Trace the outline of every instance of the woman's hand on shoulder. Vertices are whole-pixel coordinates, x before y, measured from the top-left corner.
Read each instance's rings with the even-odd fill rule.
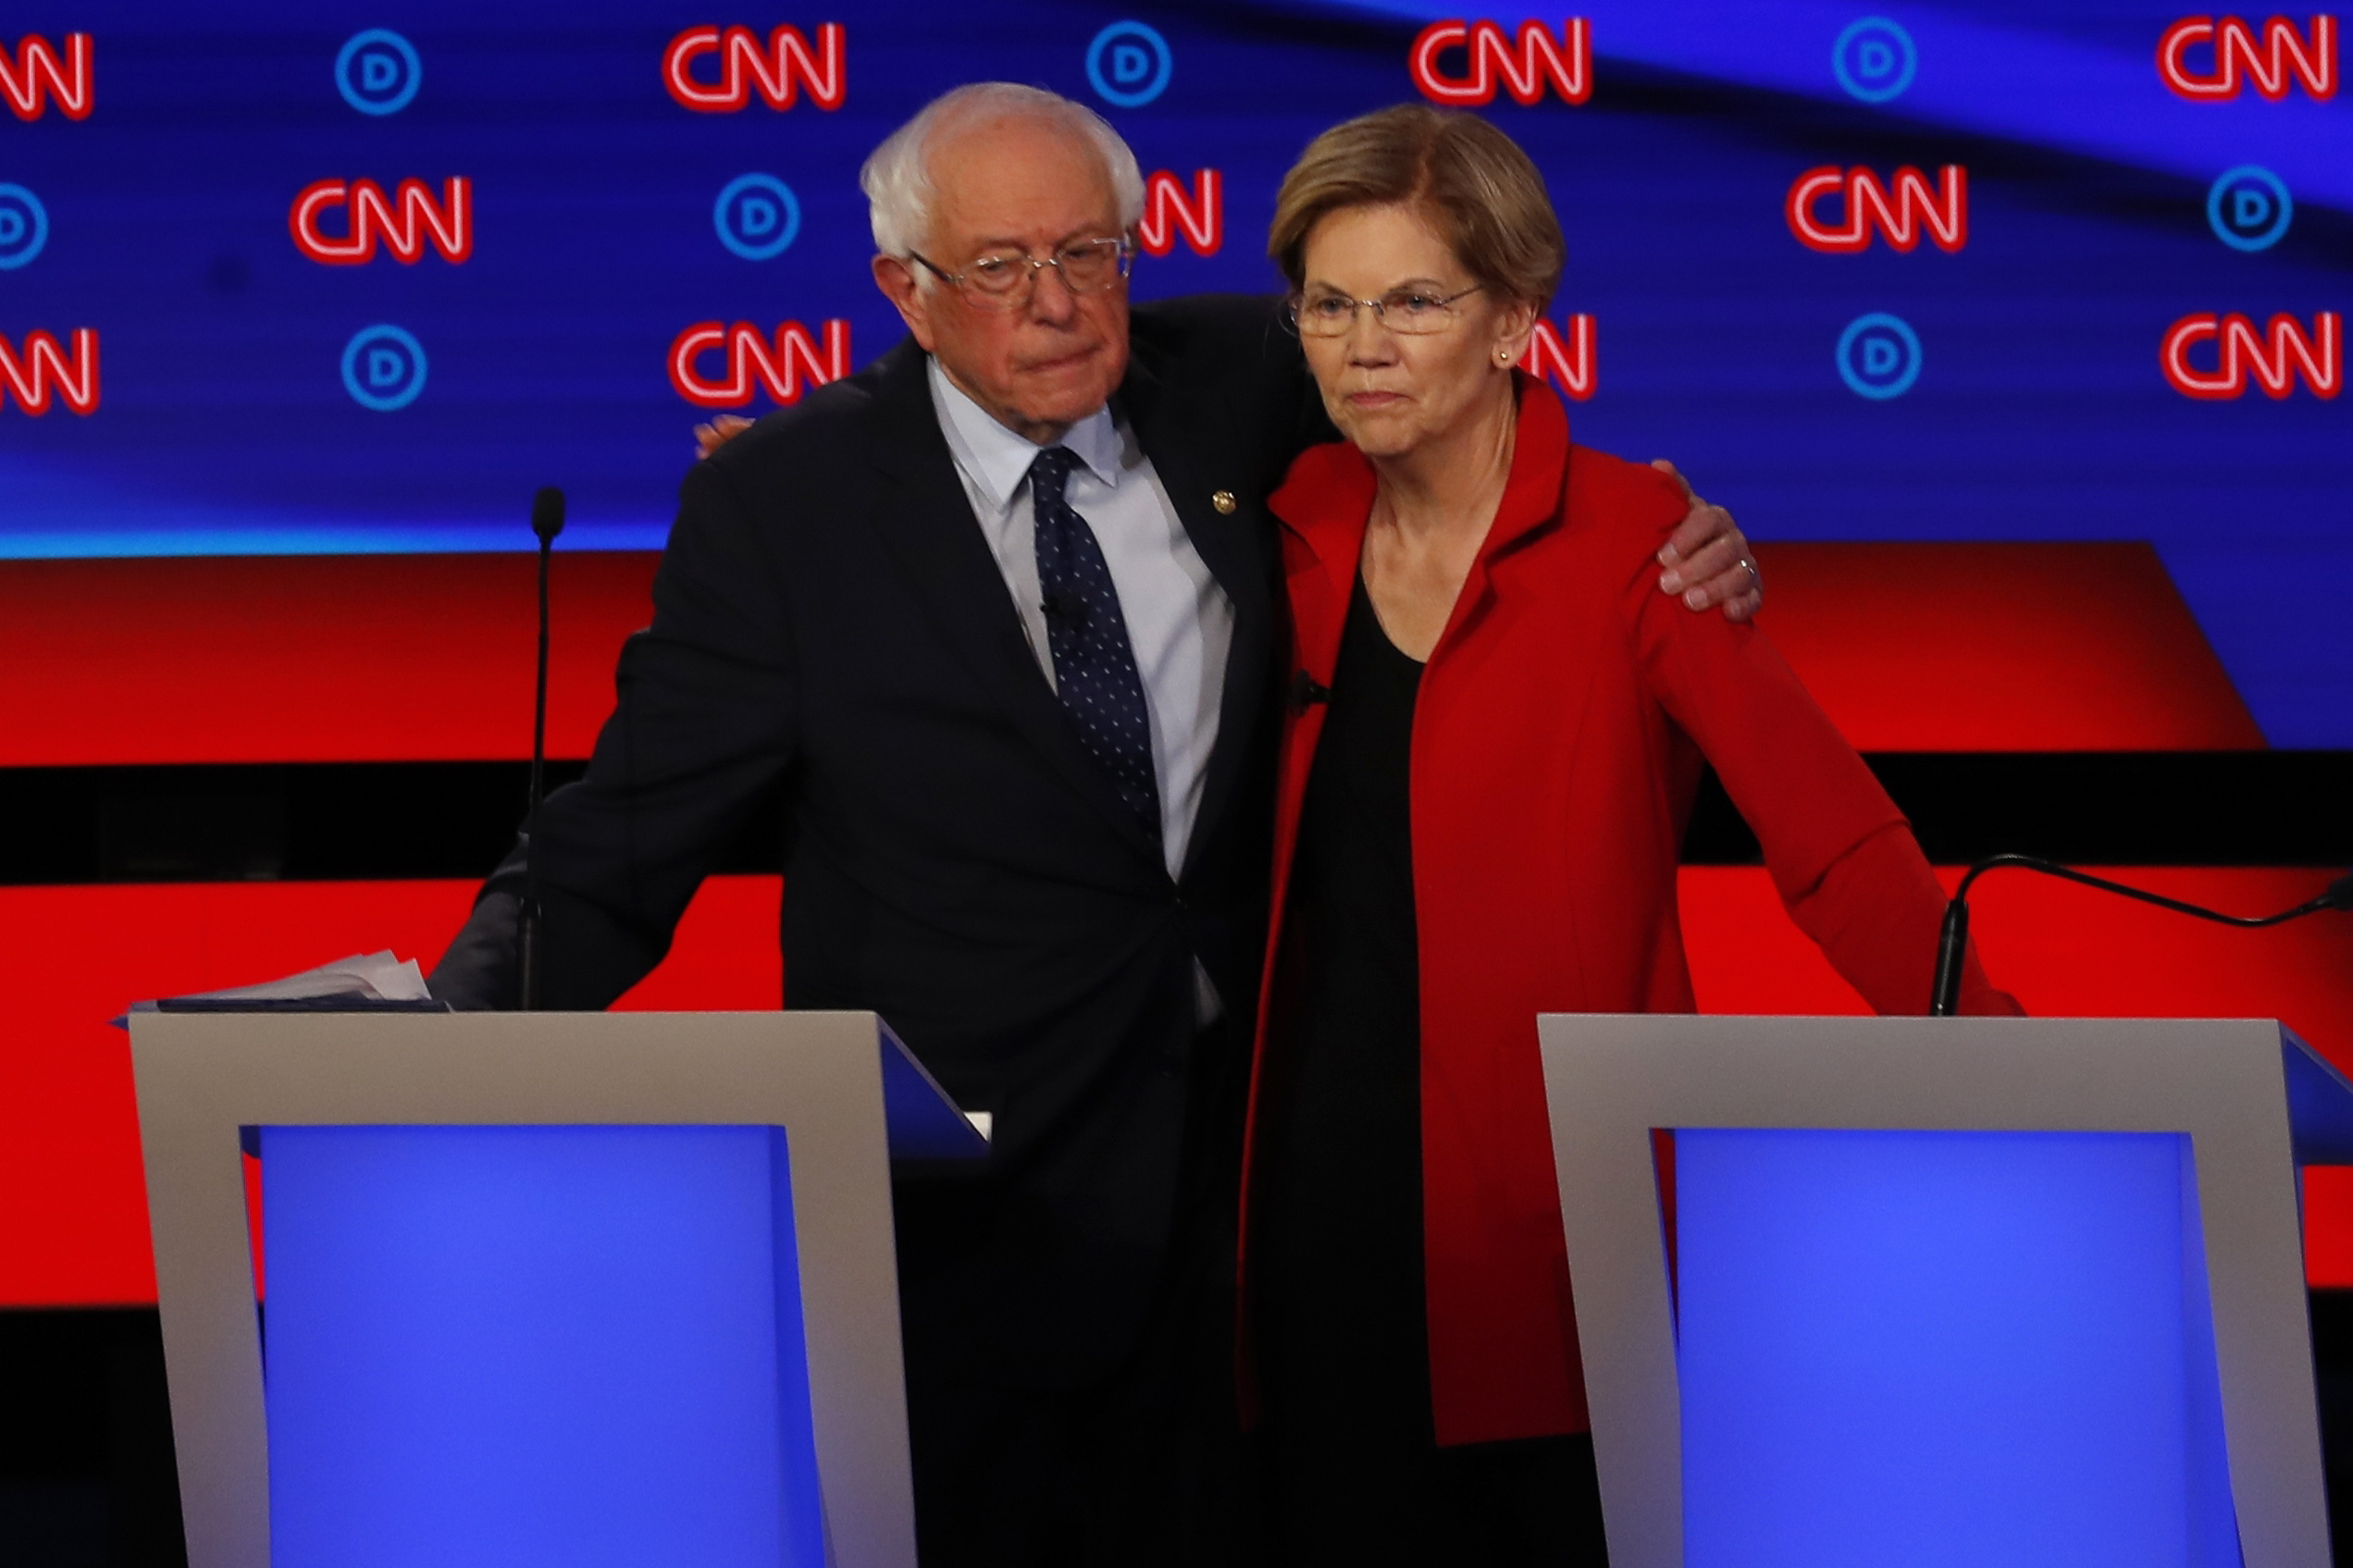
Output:
[[[1742,623],[1755,614],[1763,601],[1763,580],[1752,556],[1748,540],[1725,508],[1709,504],[1693,493],[1690,486],[1670,460],[1653,460],[1651,466],[1673,479],[1680,487],[1688,505],[1687,513],[1657,554],[1663,569],[1658,585],[1662,592],[1679,597],[1695,612],[1721,607],[1728,620]]]

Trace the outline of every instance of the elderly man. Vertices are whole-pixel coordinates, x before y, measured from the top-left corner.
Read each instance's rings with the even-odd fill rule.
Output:
[[[618,703],[584,780],[548,799],[536,853],[545,904],[543,998],[552,1007],[603,1007],[657,963],[702,875],[763,799],[783,796],[786,1006],[879,1011],[963,1107],[993,1117],[994,1151],[979,1177],[901,1181],[896,1212],[920,1539],[927,1564],[1209,1560],[1231,1409],[1232,1233],[1239,1074],[1265,933],[1272,744],[1289,672],[1269,492],[1302,447],[1331,435],[1272,302],[1222,297],[1129,309],[1125,287],[1144,189],[1133,154],[1094,114],[1034,89],[985,84],[948,93],[884,143],[863,171],[879,252],[873,272],[911,335],[873,366],[764,420],[691,471],[654,589],[655,619],[623,652]],[[518,854],[491,881],[432,984],[460,1006],[512,1006]],[[1695,604],[1754,605],[1743,543],[1721,512],[1696,506],[1681,534]]]

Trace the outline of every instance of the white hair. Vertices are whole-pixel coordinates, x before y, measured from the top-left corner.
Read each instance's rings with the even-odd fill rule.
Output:
[[[1046,120],[1086,140],[1102,160],[1115,194],[1121,230],[1132,229],[1144,215],[1145,186],[1137,160],[1126,142],[1109,124],[1086,106],[1042,89],[1007,82],[984,82],[959,87],[932,101],[883,142],[862,166],[859,183],[869,200],[873,236],[880,253],[903,258],[928,241],[935,190],[926,163],[927,147],[938,133],[961,126],[1007,119]]]

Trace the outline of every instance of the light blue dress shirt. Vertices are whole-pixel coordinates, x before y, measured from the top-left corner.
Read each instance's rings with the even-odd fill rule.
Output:
[[[1059,442],[1080,458],[1064,493],[1097,537],[1118,594],[1148,710],[1162,817],[1162,843],[1170,877],[1181,872],[1219,729],[1222,690],[1233,624],[1232,603],[1198,554],[1134,434],[1105,408],[1071,427]],[[974,514],[1006,583],[1046,680],[1055,680],[1036,564],[1028,472],[1041,448],[1002,426],[949,380],[935,358],[930,363],[930,386],[940,425]]]

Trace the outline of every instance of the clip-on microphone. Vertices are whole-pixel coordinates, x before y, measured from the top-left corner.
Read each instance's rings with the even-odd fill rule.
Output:
[[[539,541],[537,672],[533,748],[529,773],[526,862],[526,891],[518,919],[517,944],[521,1009],[539,1009],[541,911],[538,878],[539,817],[544,792],[545,735],[549,682],[550,612],[550,571],[552,544],[564,526],[565,498],[560,488],[547,487],[538,490],[532,506],[531,526]]]

